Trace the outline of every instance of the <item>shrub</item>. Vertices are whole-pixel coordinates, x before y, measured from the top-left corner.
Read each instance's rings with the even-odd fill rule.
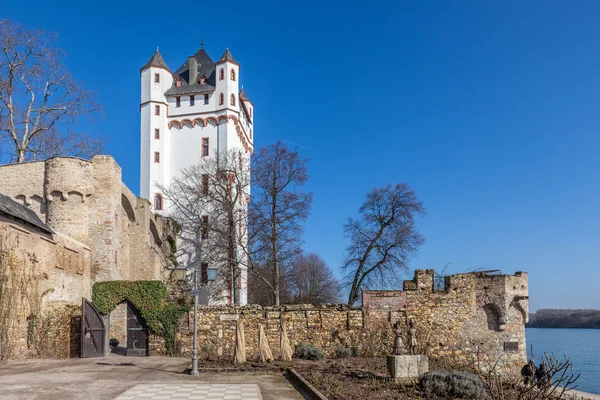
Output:
[[[296,347],[295,351],[294,356],[302,359],[315,360],[321,360],[324,356],[324,351],[320,348],[312,344],[306,343],[299,343]]]
[[[444,372],[434,371],[426,374],[421,378],[421,387],[427,394],[443,398],[476,399],[488,399],[486,390],[483,384],[479,378],[471,373],[460,371],[450,373]]]
[[[346,358],[351,357],[354,355],[354,351],[340,343],[336,342],[333,347],[333,351],[335,359],[336,358]]]

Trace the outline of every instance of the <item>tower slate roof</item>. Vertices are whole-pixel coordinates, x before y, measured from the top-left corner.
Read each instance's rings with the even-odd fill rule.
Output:
[[[149,60],[141,69],[142,70],[143,70],[152,66],[155,67],[160,67],[166,69],[167,71],[171,71],[170,70],[159,52],[157,47],[156,51],[153,55]]]
[[[39,228],[48,233],[53,233],[50,227],[43,222],[37,215],[34,211],[15,201],[8,196],[0,194],[0,212],[2,212]]]
[[[227,48],[222,56],[218,62],[218,63],[225,62],[232,62],[237,64],[237,62],[233,57],[231,53],[228,48]]]
[[[197,64],[197,76],[200,77],[204,75],[206,78],[206,84],[200,84],[197,82],[190,82],[189,59],[180,67],[175,71],[173,85],[164,95],[196,94],[210,93],[215,90],[216,76],[215,64],[202,46],[193,56],[196,60]],[[182,86],[178,87],[176,85],[178,77],[179,78],[183,79]]]

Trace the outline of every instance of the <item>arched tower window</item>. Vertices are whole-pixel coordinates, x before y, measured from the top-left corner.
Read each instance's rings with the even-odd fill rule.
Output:
[[[235,81],[236,79],[236,74],[234,69],[232,67],[230,74],[230,80]]]
[[[161,194],[159,193],[158,192],[155,196],[154,201],[154,209],[157,210],[162,210],[163,208],[163,199]]]
[[[222,67],[219,72],[219,80],[223,80],[224,78],[224,70]]]
[[[219,97],[219,105],[223,105],[224,103],[224,96],[222,92]]]
[[[235,106],[236,104],[236,99],[234,94],[231,94],[230,101],[230,105]]]

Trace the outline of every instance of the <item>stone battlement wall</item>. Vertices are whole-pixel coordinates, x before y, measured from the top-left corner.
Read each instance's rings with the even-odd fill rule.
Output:
[[[96,156],[89,160],[71,157],[57,157],[42,161],[0,166],[0,193],[7,195],[35,211],[40,218],[56,232],[85,244],[92,249],[92,263],[91,278],[93,282],[100,281],[126,279],[132,280],[163,279],[165,261],[163,250],[168,245],[162,241],[168,234],[169,227],[166,219],[151,213],[149,201],[136,197],[122,182],[122,170],[111,156]]]
[[[479,273],[458,274],[446,277],[444,290],[434,290],[434,270],[417,270],[413,280],[404,282],[404,291],[364,291],[363,296],[363,307],[350,307],[346,305],[291,305],[275,307],[248,306],[242,307],[225,306],[201,307],[198,312],[199,344],[205,356],[233,358],[236,321],[240,318],[244,319],[248,359],[256,358],[258,350],[258,325],[263,324],[273,353],[278,355],[281,327],[282,323],[286,325],[292,347],[302,341],[321,347],[331,357],[341,345],[358,355],[369,356],[390,354],[393,344],[393,324],[399,321],[406,325],[411,318],[416,322],[420,353],[478,367],[500,359],[509,367],[517,367],[526,361],[526,348],[524,324],[527,317],[527,273],[518,273],[514,276]],[[181,322],[178,337],[180,348],[184,355],[190,355],[192,347],[193,314],[189,313]],[[155,340],[153,352],[161,352]]]

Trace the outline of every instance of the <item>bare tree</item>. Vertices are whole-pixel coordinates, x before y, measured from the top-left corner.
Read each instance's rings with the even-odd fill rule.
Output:
[[[415,214],[425,214],[424,206],[417,198],[414,192],[408,185],[402,183],[374,189],[367,194],[365,202],[360,207],[358,217],[350,219],[344,226],[345,236],[351,241],[347,249],[346,260],[343,268],[347,271],[347,283],[350,287],[348,302],[351,306],[359,299],[362,288],[374,284],[384,285],[390,279],[395,278],[397,272],[407,270],[406,262],[408,258],[425,241],[416,228],[414,220]]]
[[[37,30],[26,30],[11,20],[0,20],[0,139],[7,142],[14,162],[21,162],[31,159],[51,157],[59,155],[90,156],[97,153],[101,147],[100,141],[82,132],[74,131],[74,125],[80,116],[90,116],[101,109],[90,92],[85,90],[72,77],[61,62],[62,52],[51,46],[56,39],[56,35]]]
[[[265,306],[273,305],[274,301],[273,290],[271,289],[273,280],[273,271],[270,265],[266,264],[253,264],[252,268],[248,276],[248,300],[249,304],[257,304]],[[280,274],[279,287],[279,296],[281,304],[289,304],[293,303],[293,298],[292,291],[290,287],[290,280],[288,274]]]
[[[286,270],[300,251],[302,228],[301,224],[308,216],[312,200],[312,193],[303,192],[299,189],[308,181],[307,162],[294,150],[290,150],[282,141],[261,148],[254,154],[252,162],[253,197],[249,209],[249,238],[250,270],[258,275],[272,294],[275,305],[279,305],[281,300],[281,282]],[[269,272],[265,275],[264,267]]]
[[[225,289],[231,293],[231,302],[236,304],[240,303],[240,280],[245,279],[241,269],[246,269],[247,205],[250,180],[248,158],[239,150],[225,150],[214,157],[203,159],[196,164],[182,170],[179,177],[173,179],[169,186],[160,187],[166,199],[167,214],[177,222],[180,229],[177,259],[189,267],[200,267],[202,275],[201,280],[210,291],[210,297],[217,298]],[[209,281],[206,268],[202,268],[203,263],[217,270],[217,279]]]
[[[314,253],[307,253],[300,256],[289,277],[290,284],[293,294],[293,302],[299,304],[319,304],[334,303],[339,301],[340,289],[340,285],[333,275],[331,270],[320,256]]]

